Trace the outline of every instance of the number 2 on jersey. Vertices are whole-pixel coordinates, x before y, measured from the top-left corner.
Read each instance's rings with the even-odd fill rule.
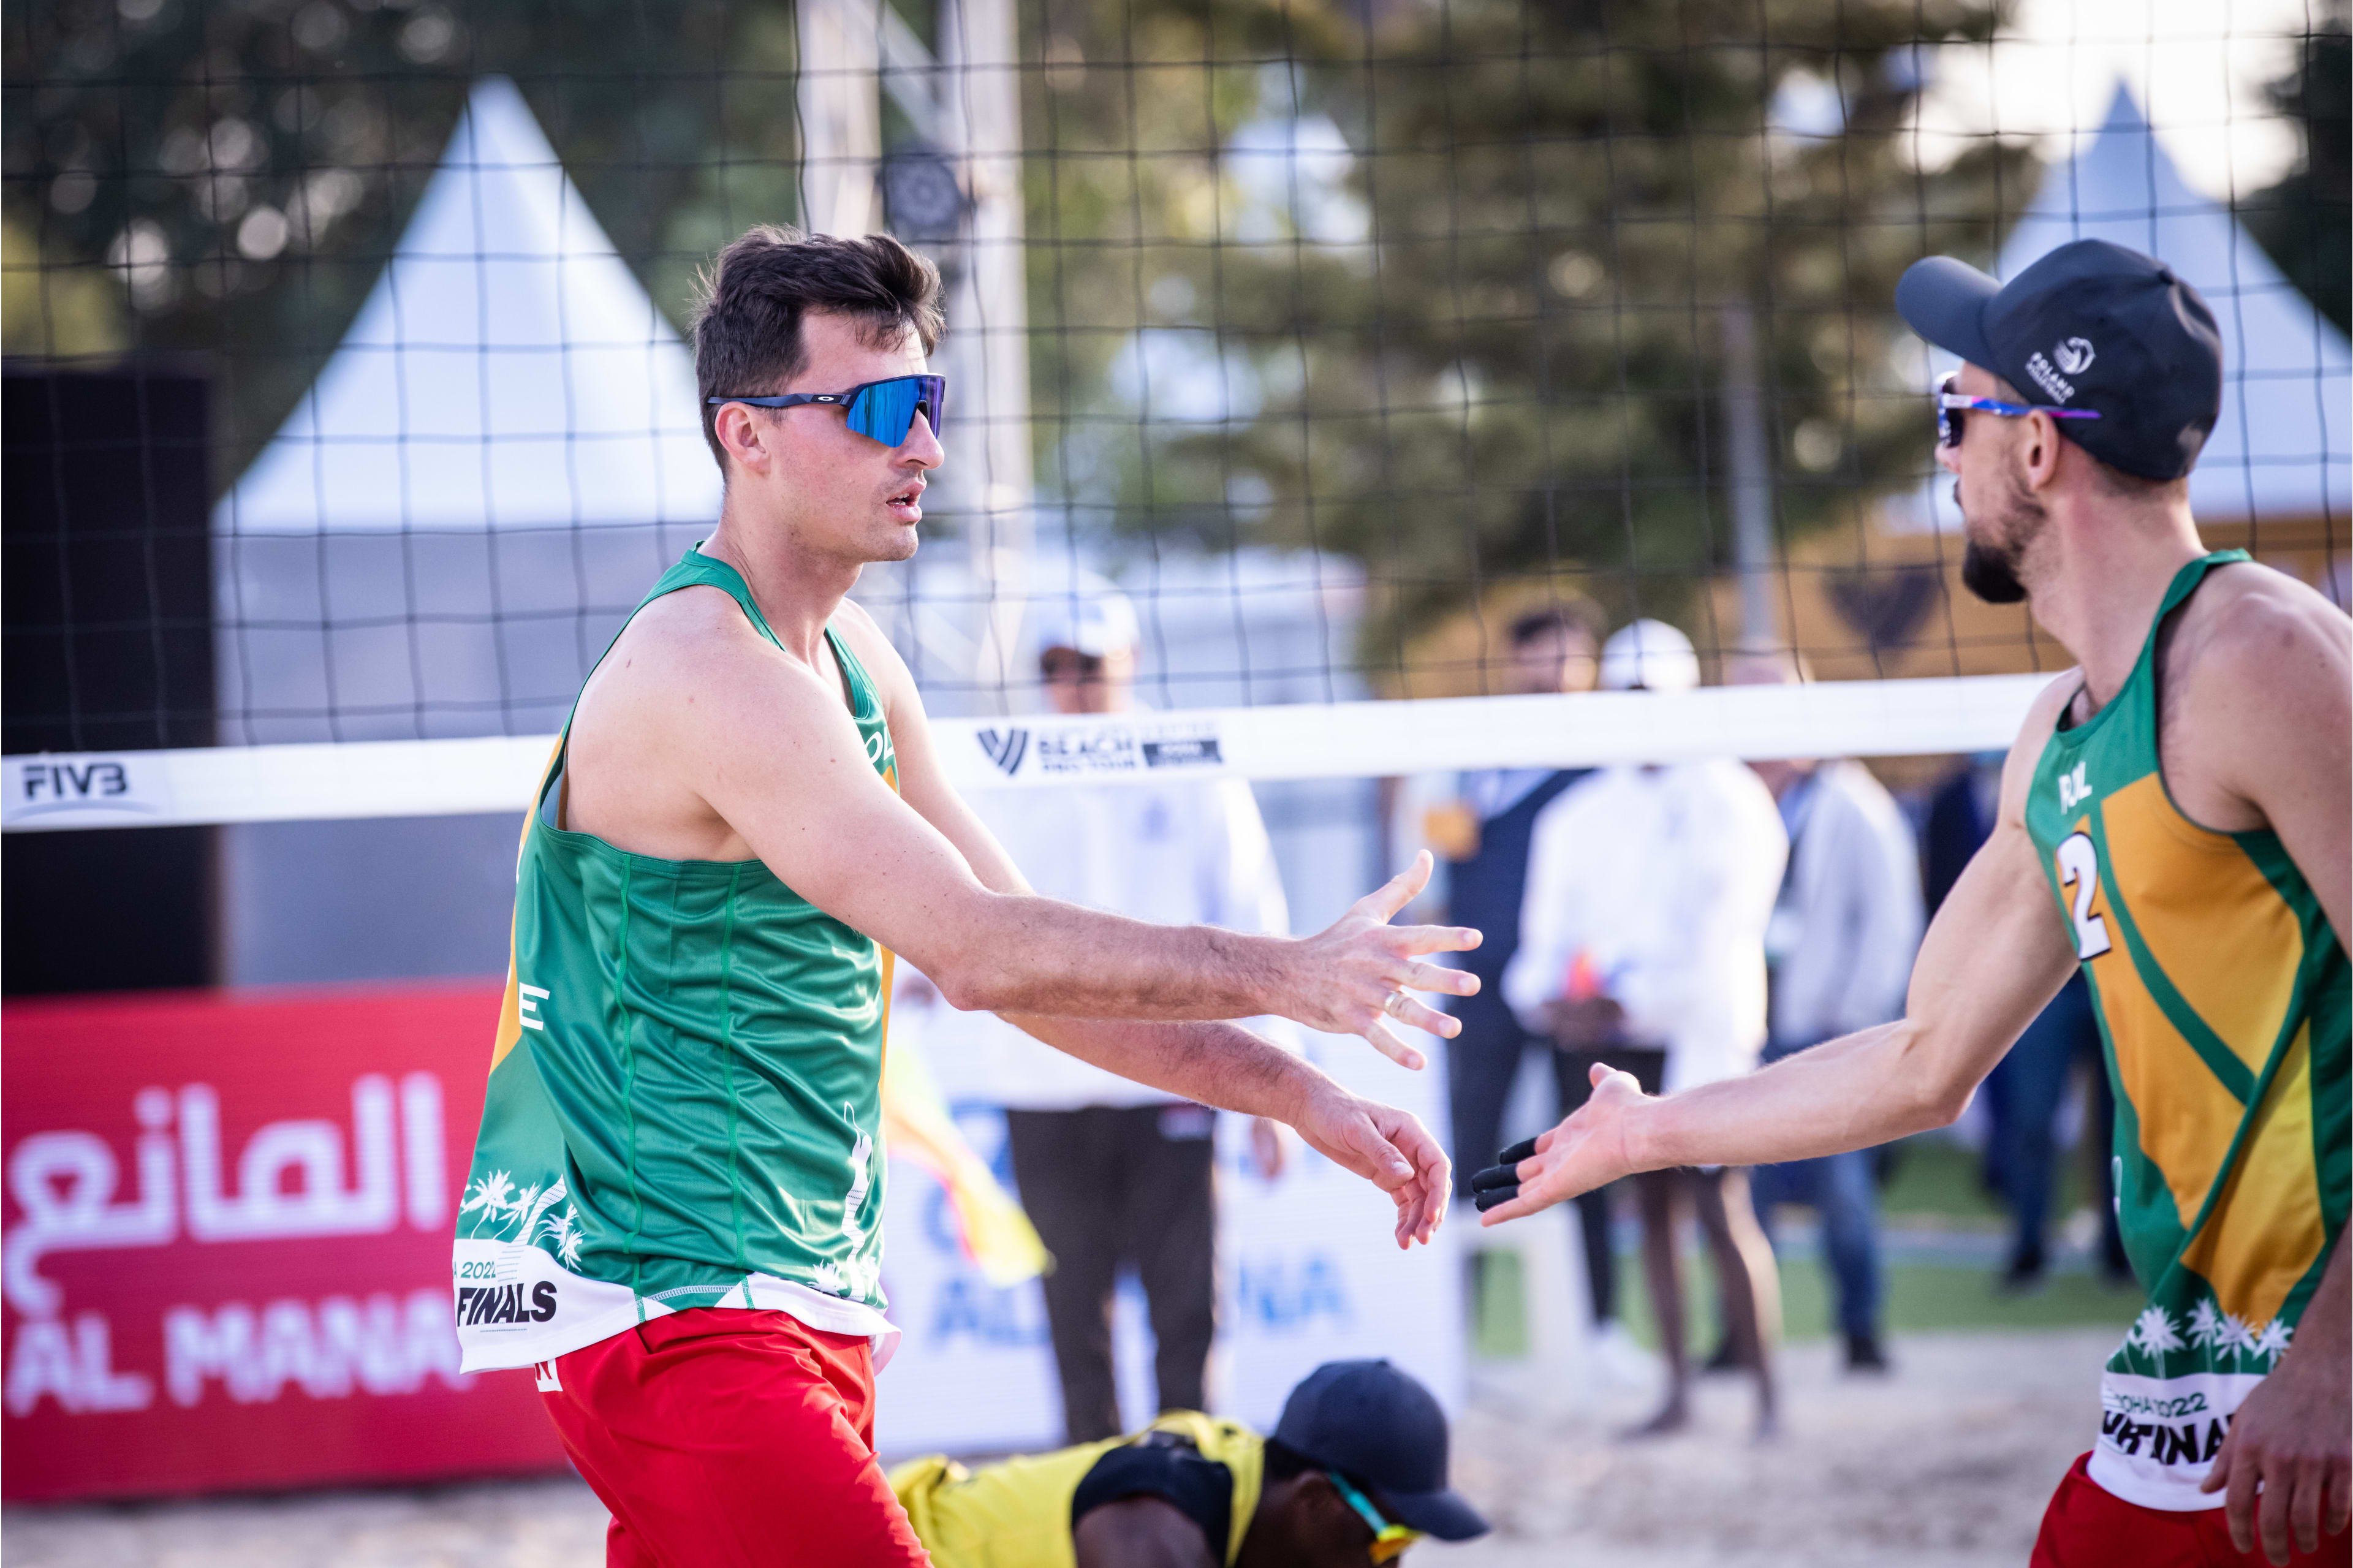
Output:
[[[2103,917],[2090,911],[2099,886],[2099,872],[2095,847],[2087,834],[2078,831],[2059,844],[2055,857],[2063,887],[2073,889],[2072,915],[2079,960],[2087,961],[2110,952],[2111,943]]]

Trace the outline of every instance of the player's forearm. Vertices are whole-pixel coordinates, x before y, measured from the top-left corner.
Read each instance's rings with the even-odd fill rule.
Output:
[[[1957,1085],[1928,1059],[1932,1053],[1925,1031],[1907,1021],[1871,1028],[1799,1053],[1750,1075],[1644,1102],[1628,1127],[1626,1154],[1637,1171],[1694,1165],[1748,1165],[1816,1157],[1881,1143],[1951,1122],[1967,1104],[1969,1083]]]
[[[1169,1023],[1010,1015],[1006,1019],[1049,1045],[1117,1075],[1216,1108],[1295,1123],[1307,1095],[1330,1081],[1317,1068],[1250,1031],[1227,1023]]]
[[[963,1009],[1088,1018],[1215,1020],[1284,1012],[1296,990],[1297,943],[1291,939],[1245,934],[1206,926],[1166,927],[1028,894],[979,894],[971,919],[956,921],[951,952],[923,966],[952,1005]]]

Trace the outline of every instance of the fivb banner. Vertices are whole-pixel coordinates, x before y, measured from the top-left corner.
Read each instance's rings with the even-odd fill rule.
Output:
[[[131,1495],[544,1471],[565,1462],[527,1375],[461,1376],[452,1316],[449,1237],[481,1100],[498,989],[471,984],[239,999],[206,994],[11,1002],[0,1016],[6,1091],[0,1120],[7,1200],[0,1280],[6,1309],[0,1487],[9,1500]]]

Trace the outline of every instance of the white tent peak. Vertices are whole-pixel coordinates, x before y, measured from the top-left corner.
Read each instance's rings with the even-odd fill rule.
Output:
[[[2103,238],[2158,258],[2200,291],[2217,319],[2224,349],[2225,383],[2222,410],[2190,479],[2192,510],[2205,522],[2346,516],[2353,500],[2353,353],[2345,336],[2283,274],[2224,205],[2186,184],[2128,88],[2120,81],[2104,122],[2064,164],[2053,165],[2002,246],[1993,272],[2006,280],[2053,248],[2078,238]],[[1940,476],[1905,504],[1907,523],[1958,531],[1948,479]],[[1933,355],[1939,374],[1952,360],[1939,351]]]
[[[283,534],[535,528],[697,521],[716,515],[721,480],[702,437],[691,356],[596,222],[512,80],[495,75],[480,79],[400,242],[336,353],[290,417],[216,510],[221,532]]]

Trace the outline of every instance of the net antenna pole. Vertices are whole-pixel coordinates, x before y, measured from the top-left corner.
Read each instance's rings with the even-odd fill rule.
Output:
[[[809,232],[857,238],[875,230],[881,138],[878,81],[881,63],[880,15],[883,0],[797,0],[796,13],[798,66],[796,103],[800,131],[800,192],[802,224]]]
[[[964,517],[967,558],[983,618],[975,645],[973,679],[986,703],[1004,712],[1018,664],[1019,640],[1029,592],[1034,531],[1019,53],[1016,0],[943,0],[937,16],[942,150],[959,171],[969,205],[961,263],[951,272],[944,355],[958,437],[953,460],[944,470]]]
[[[1734,534],[1735,568],[1739,583],[1740,637],[1744,652],[1773,652],[1782,647],[1774,600],[1773,493],[1763,403],[1754,310],[1746,300],[1725,305],[1720,313],[1726,458]]]

